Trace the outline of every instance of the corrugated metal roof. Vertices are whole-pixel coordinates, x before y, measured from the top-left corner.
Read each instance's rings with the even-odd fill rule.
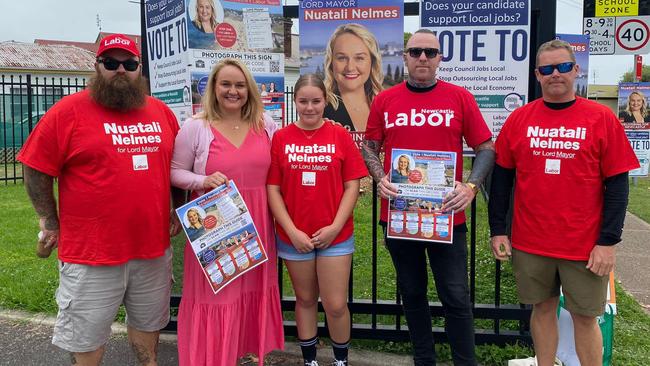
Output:
[[[57,40],[39,39],[35,39],[33,43],[44,45],[64,45],[73,46],[85,49],[94,53],[95,55],[99,45],[98,43],[85,42],[67,41]]]
[[[82,71],[86,72],[94,70],[95,57],[94,53],[78,47],[63,45],[46,45],[8,41],[6,42],[0,42],[0,68],[39,70],[51,70]]]

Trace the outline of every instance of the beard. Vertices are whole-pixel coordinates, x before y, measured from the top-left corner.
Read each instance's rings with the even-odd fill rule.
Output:
[[[100,73],[96,73],[89,81],[88,86],[92,98],[99,104],[108,108],[120,111],[128,111],[145,105],[145,99],[148,94],[148,84],[143,76],[139,73],[136,79],[132,80],[125,74],[115,74],[112,78],[108,79],[101,75]]]

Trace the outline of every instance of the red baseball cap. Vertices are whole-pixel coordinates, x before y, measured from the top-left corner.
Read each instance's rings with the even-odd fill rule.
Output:
[[[128,37],[122,34],[114,34],[104,37],[100,42],[99,47],[96,56],[98,57],[105,52],[111,49],[121,49],[126,51],[130,53],[135,56],[139,57],[140,54],[136,45],[135,41]]]

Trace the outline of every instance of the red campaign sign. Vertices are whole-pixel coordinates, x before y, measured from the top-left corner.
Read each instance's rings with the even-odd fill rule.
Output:
[[[635,55],[636,77],[637,81],[641,81],[642,79],[642,70],[643,66],[642,65],[642,56],[640,55]]]
[[[228,48],[232,47],[235,43],[237,39],[237,33],[234,27],[227,23],[220,23],[215,30],[215,37],[217,42],[223,47]]]
[[[280,0],[227,0],[231,2],[242,3],[260,5],[265,5],[280,6],[281,4]]]

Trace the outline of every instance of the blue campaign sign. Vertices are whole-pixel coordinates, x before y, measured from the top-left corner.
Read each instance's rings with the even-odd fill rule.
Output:
[[[423,0],[421,7],[421,27],[453,27],[490,26],[503,26],[528,25],[529,21],[528,0]]]
[[[216,253],[211,249],[208,250],[204,252],[206,253],[203,253],[203,260],[207,263],[209,263],[215,260],[216,258]]]
[[[185,11],[183,0],[153,0],[145,3],[146,19],[146,24],[148,28],[164,23],[184,13]]]
[[[208,77],[209,76],[204,76],[199,79],[197,86],[198,91],[201,96],[203,96],[206,88],[207,87]]]

